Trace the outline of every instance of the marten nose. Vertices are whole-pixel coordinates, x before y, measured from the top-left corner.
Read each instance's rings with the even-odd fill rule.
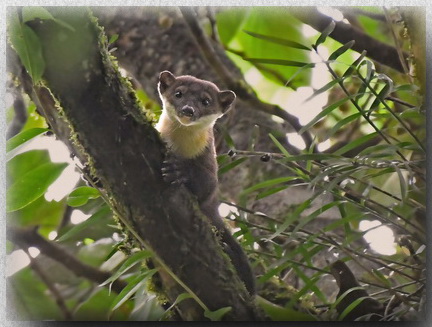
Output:
[[[193,107],[186,105],[181,109],[181,113],[185,116],[188,117],[192,117],[194,115],[194,111]]]

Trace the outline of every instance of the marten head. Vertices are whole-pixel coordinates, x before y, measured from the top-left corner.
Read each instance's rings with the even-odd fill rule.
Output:
[[[160,73],[159,79],[158,90],[166,113],[171,120],[177,121],[184,126],[194,126],[196,125],[207,126],[211,125],[231,108],[236,96],[234,92],[229,90],[222,91],[213,83],[187,75],[175,77],[170,71],[164,71]]]

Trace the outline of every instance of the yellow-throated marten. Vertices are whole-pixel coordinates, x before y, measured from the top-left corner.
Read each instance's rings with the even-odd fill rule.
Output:
[[[167,143],[170,150],[170,157],[166,161],[162,172],[166,181],[173,183],[183,183],[197,198],[201,210],[209,219],[219,232],[225,251],[229,256],[250,294],[255,293],[254,277],[247,258],[241,247],[229,232],[218,212],[219,202],[217,196],[218,185],[216,156],[214,142],[213,126],[216,120],[223,115],[231,108],[236,96],[234,92],[228,90],[220,91],[216,85],[210,82],[187,75],[175,77],[170,71],[163,71],[159,77],[158,89],[163,106],[163,110],[159,121],[156,126],[163,140]]]

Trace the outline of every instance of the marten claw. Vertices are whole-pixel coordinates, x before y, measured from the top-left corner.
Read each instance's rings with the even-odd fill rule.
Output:
[[[170,158],[163,161],[161,170],[164,181],[172,185],[179,185],[183,184],[187,182],[187,180],[183,174],[182,175],[181,170],[179,166],[176,162],[175,156]]]

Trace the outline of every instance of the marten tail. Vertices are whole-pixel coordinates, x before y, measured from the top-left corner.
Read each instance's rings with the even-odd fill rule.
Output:
[[[234,238],[224,225],[223,229],[219,230],[221,239],[225,253],[230,257],[232,263],[236,269],[239,276],[244,283],[248,292],[252,295],[256,293],[255,280],[248,258],[239,244]]]

